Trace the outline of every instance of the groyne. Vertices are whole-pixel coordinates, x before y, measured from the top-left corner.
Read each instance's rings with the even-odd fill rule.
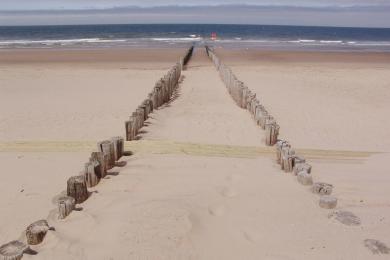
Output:
[[[310,186],[313,193],[320,195],[318,205],[323,208],[332,209],[336,207],[338,198],[331,196],[333,185],[327,183],[319,182],[314,183],[312,175],[312,167],[302,155],[297,154],[288,141],[284,140],[278,139],[280,128],[275,119],[260,101],[256,94],[246,86],[244,82],[240,81],[233,72],[231,68],[222,61],[211,47],[205,46],[208,57],[211,59],[219,73],[221,78],[225,85],[230,95],[237,105],[251,113],[253,119],[265,132],[265,144],[268,146],[275,146],[276,154],[276,161],[280,166],[281,170],[287,173],[291,173],[297,176],[297,181],[304,186]]]
[[[131,152],[124,151],[124,144],[125,140],[129,141],[136,140],[140,130],[151,113],[171,100],[173,94],[177,88],[181,77],[181,73],[191,58],[195,46],[191,46],[174,66],[157,82],[152,90],[147,97],[137,108],[131,115],[129,120],[125,122],[126,129],[125,138],[121,136],[116,136],[109,139],[98,142],[96,147],[96,151],[93,151],[79,174],[71,177],[67,180],[66,187],[66,195],[60,196],[56,199],[57,206],[53,219],[49,222],[64,221],[76,208],[76,204],[82,204],[90,197],[92,193],[89,189],[99,184],[100,180],[108,175],[110,170],[115,167],[123,167],[127,164],[120,160],[122,156],[131,155]],[[49,225],[48,219],[41,219],[30,224],[23,233],[23,239],[14,240],[0,246],[0,260],[18,260],[22,258],[24,253],[31,254],[38,254],[29,246],[40,244],[44,239],[48,231],[55,232],[55,227]]]

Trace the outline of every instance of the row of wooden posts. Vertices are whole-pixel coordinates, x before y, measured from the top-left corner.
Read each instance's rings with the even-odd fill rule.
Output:
[[[272,146],[276,143],[279,133],[280,128],[273,117],[260,102],[255,93],[250,90],[242,81],[238,80],[230,68],[221,61],[210,47],[206,46],[206,50],[207,54],[211,59],[214,63],[219,73],[222,80],[225,84],[229,93],[238,106],[249,111],[252,115],[254,119],[259,126],[266,131],[266,137],[265,142],[267,146]]]
[[[136,139],[140,129],[143,127],[145,120],[147,120],[149,115],[153,110],[158,108],[170,101],[172,96],[177,89],[183,67],[187,64],[192,55],[194,47],[192,46],[186,53],[184,57],[170,69],[166,75],[156,82],[155,86],[152,91],[148,94],[147,98],[139,105],[137,109],[133,112],[128,121],[125,122],[126,140],[131,141]]]
[[[299,156],[291,146],[289,142],[278,139],[278,136],[280,128],[275,120],[260,102],[256,96],[242,81],[238,80],[230,68],[220,60],[212,48],[206,45],[206,50],[207,54],[213,62],[219,73],[222,80],[226,86],[228,91],[238,106],[249,111],[258,125],[266,131],[265,145],[272,146],[276,145],[276,155],[277,161],[283,171],[293,173],[297,178],[298,182],[304,185],[311,186],[312,192],[320,195],[319,204],[320,207],[330,209],[335,208],[337,204],[337,198],[331,196],[333,185],[327,183],[319,182],[313,183],[312,173],[312,166],[306,162],[306,160],[303,156]]]
[[[79,175],[70,177],[67,181],[67,188],[66,195],[60,197],[57,201],[57,205],[58,209],[57,214],[58,219],[65,219],[72,211],[76,209],[76,204],[82,203],[88,199],[90,194],[88,189],[97,185],[101,179],[107,176],[109,170],[115,167],[121,167],[125,166],[126,162],[119,162],[120,158],[125,154],[123,137],[112,137],[111,139],[102,141],[97,143],[97,151],[92,152],[88,162],[86,162],[82,171]],[[135,140],[136,136],[151,112],[170,100],[176,88],[177,88],[183,67],[188,63],[192,55],[194,47],[193,46],[186,51],[183,58],[171,68],[165,76],[157,82],[153,90],[145,101],[139,106],[126,123],[126,141]],[[29,245],[36,245],[41,243],[49,230],[54,230],[46,220],[38,220],[27,227],[25,232],[27,244],[21,241],[15,240],[1,246],[0,249],[0,260],[18,260],[22,258],[23,254],[33,250],[29,249]]]

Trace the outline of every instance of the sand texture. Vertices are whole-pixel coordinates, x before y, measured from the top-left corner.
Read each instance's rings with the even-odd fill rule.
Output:
[[[281,172],[272,149],[264,145],[264,131],[256,125],[247,111],[237,107],[228,93],[215,68],[203,49],[198,48],[183,75],[180,85],[171,102],[152,113],[143,129],[140,140],[126,143],[125,148],[134,152],[133,156],[121,158],[128,163],[123,168],[115,167],[92,191],[90,198],[63,220],[58,220],[55,215],[53,199],[65,189],[66,179],[79,171],[96,142],[111,136],[124,135],[124,122],[160,78],[184,51],[180,50],[154,57],[165,61],[155,64],[150,59],[125,65],[123,60],[109,61],[99,58],[89,64],[73,60],[54,63],[48,57],[44,62],[13,63],[11,67],[0,62],[1,95],[0,145],[1,179],[0,245],[19,237],[25,227],[37,219],[46,218],[57,231],[49,231],[42,244],[32,247],[38,255],[25,255],[23,259],[370,259],[386,259],[386,254],[375,255],[364,245],[375,239],[389,246],[390,218],[390,176],[385,165],[388,160],[390,126],[385,119],[387,115],[390,77],[388,65],[377,60],[368,61],[353,57],[347,62],[341,62],[338,55],[324,58],[327,62],[320,62],[322,53],[296,62],[272,57],[263,61],[260,54],[247,55],[221,50],[216,51],[243,82],[258,94],[261,100],[274,115],[281,126],[281,137],[289,140],[312,164],[314,180],[334,184],[333,195],[338,198],[337,210],[351,211],[358,219],[359,225],[347,225],[340,222],[332,211],[318,207],[319,196],[312,193],[310,187],[302,186],[292,174]],[[135,66],[142,63],[142,69]]]

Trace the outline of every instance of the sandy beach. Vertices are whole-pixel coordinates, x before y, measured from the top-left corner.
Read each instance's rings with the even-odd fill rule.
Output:
[[[56,220],[54,198],[66,189],[66,179],[78,173],[88,158],[94,143],[112,136],[125,136],[124,123],[158,80],[184,53],[186,49],[56,50],[34,50],[2,51],[0,58],[0,162],[2,166],[0,188],[3,194],[0,198],[0,245],[23,236],[22,231],[35,220],[46,218],[57,231],[49,231],[42,244],[32,247],[38,255],[24,255],[23,259],[350,259],[386,259],[387,255],[375,255],[364,246],[364,239],[376,239],[389,246],[390,218],[390,176],[385,165],[390,158],[390,125],[386,120],[390,106],[387,101],[390,97],[390,55],[381,53],[272,52],[256,50],[235,50],[216,48],[216,52],[243,82],[254,91],[280,124],[280,137],[288,140],[305,154],[313,168],[313,179],[333,184],[338,203],[336,210],[352,211],[361,221],[360,226],[347,226],[328,216],[333,211],[318,207],[318,197],[307,187],[300,185],[293,175],[281,171],[272,149],[265,147],[263,130],[255,124],[248,112],[236,106],[203,48],[197,48],[183,75],[178,91],[171,102],[151,114],[139,140],[126,143],[125,147],[135,154],[121,159],[128,164],[123,168],[116,167],[92,191],[91,197],[81,205],[82,210],[73,212],[64,220]],[[51,141],[59,143],[47,149]]]

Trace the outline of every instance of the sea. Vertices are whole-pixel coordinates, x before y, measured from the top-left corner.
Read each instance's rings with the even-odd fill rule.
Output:
[[[27,48],[102,48],[125,47],[172,47],[193,44],[205,44],[221,46],[228,48],[257,48],[270,49],[352,51],[371,51],[386,52],[390,51],[390,28],[367,28],[333,27],[291,26],[263,25],[238,25],[196,24],[125,24],[121,25],[74,25],[52,26],[0,26],[0,49]]]

